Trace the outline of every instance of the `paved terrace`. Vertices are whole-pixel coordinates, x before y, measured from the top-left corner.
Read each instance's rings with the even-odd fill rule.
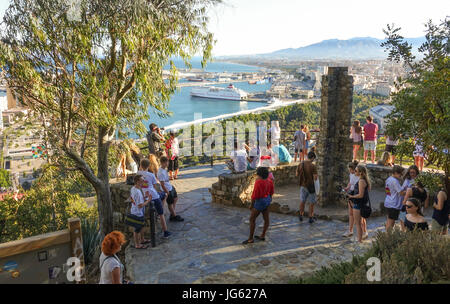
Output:
[[[341,237],[347,228],[347,224],[339,220],[319,220],[312,225],[306,221],[299,223],[297,216],[275,213],[270,214],[271,223],[265,242],[257,242],[246,246],[240,243],[248,237],[249,228],[248,221],[249,209],[212,204],[208,188],[216,181],[218,175],[227,171],[224,165],[217,165],[212,168],[208,166],[202,166],[181,170],[180,179],[173,182],[179,194],[177,209],[179,214],[185,218],[184,222],[178,223],[168,222],[169,230],[174,234],[168,239],[157,238],[157,247],[139,251],[129,246],[126,250],[126,263],[128,276],[137,283],[285,283],[306,273],[310,273],[332,262],[350,260],[352,256],[360,253],[371,244],[369,240],[360,246],[350,239]],[[284,201],[293,209],[298,203],[298,188],[291,186],[279,190],[274,200]],[[368,219],[369,236],[373,237],[377,230],[384,229],[384,216]],[[262,221],[261,215],[257,221],[257,233],[261,233]],[[338,215],[343,216],[346,212],[341,211]],[[379,192],[374,195],[381,197]],[[161,231],[158,223],[157,230]]]

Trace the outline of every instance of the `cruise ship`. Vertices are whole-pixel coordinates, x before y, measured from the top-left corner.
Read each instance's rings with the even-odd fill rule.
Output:
[[[192,88],[191,92],[191,96],[209,98],[215,99],[236,100],[245,100],[248,96],[247,92],[234,87],[231,83],[228,87],[224,88],[220,87],[206,86],[196,88]]]

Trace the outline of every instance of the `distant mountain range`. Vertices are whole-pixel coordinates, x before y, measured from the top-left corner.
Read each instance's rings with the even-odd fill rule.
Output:
[[[379,45],[386,40],[382,40],[370,37],[360,37],[347,40],[341,40],[335,39],[325,40],[321,42],[298,48],[291,48],[279,50],[271,53],[255,55],[259,57],[274,58],[305,59],[355,59],[359,60],[376,59],[386,59],[388,53]],[[424,41],[425,43],[425,37],[421,37],[417,38],[405,38],[413,47],[413,54],[417,55],[417,50]]]

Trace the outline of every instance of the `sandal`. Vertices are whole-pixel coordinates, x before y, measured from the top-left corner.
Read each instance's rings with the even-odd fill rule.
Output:
[[[265,237],[255,236],[255,239],[262,241],[265,241]]]
[[[253,241],[246,240],[241,243],[245,245],[246,244],[251,244],[255,242]]]
[[[141,245],[146,244],[152,243],[151,242],[151,240],[146,240],[142,242]]]

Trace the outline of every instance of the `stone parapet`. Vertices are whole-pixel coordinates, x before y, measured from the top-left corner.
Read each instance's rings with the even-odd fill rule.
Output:
[[[212,202],[227,205],[241,207],[249,207],[251,203],[251,196],[256,178],[256,171],[250,171],[238,174],[226,173],[219,175],[219,181],[213,184],[210,190],[212,198]],[[274,176],[274,186],[277,187],[297,183],[296,172],[298,164],[287,164],[269,168]]]

